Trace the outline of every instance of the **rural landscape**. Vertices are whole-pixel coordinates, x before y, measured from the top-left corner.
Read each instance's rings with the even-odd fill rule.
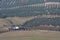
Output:
[[[60,40],[60,0],[0,0],[0,40]]]

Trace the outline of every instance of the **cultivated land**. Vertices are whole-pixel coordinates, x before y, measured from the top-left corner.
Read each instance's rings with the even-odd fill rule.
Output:
[[[28,21],[33,19],[35,17],[8,17],[4,19],[2,18],[0,18],[0,27],[5,27],[4,25],[6,25],[6,27],[10,27],[12,27],[10,26],[14,24],[15,25],[20,25],[21,23],[21,25]],[[11,22],[12,22],[12,23],[11,24]]]
[[[0,35],[0,40],[60,40],[60,32],[58,31],[51,31],[39,30],[33,30],[31,31],[19,31],[9,32],[1,34]]]
[[[8,26],[8,27],[12,25],[13,24],[16,25],[20,25],[21,24],[22,25],[26,22],[31,20],[35,18],[51,18],[60,17],[60,15],[38,15],[38,16],[26,17],[8,17],[4,19],[2,18],[0,18],[0,27],[4,27],[4,25]],[[12,21],[12,24],[11,23]]]

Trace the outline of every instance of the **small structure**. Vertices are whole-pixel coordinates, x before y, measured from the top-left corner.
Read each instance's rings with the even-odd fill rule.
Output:
[[[9,31],[14,30],[19,30],[20,27],[18,26],[14,26],[10,28],[9,27]]]
[[[11,26],[13,27],[9,28],[9,31],[13,31],[20,30],[25,30],[23,31],[27,30],[31,30],[32,29],[28,27],[18,26]]]

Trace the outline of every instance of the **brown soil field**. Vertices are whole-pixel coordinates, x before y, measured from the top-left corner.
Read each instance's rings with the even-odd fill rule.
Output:
[[[3,40],[9,40],[7,39],[12,40],[35,40],[33,39],[38,40],[60,40],[60,32],[58,31],[53,31],[41,30],[33,30],[31,31],[15,31],[4,33],[0,34],[0,39]]]

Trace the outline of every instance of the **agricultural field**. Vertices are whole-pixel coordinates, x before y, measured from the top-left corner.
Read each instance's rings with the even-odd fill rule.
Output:
[[[10,21],[8,20],[13,21],[11,22],[15,25],[20,25],[21,23],[21,25],[28,21],[33,19],[35,17],[10,17],[6,18],[6,20]]]
[[[35,17],[8,17],[4,19],[2,18],[0,18],[0,27],[4,27],[5,24],[7,26],[5,27],[10,27],[12,25],[20,25],[21,23],[21,25],[27,21],[31,20]]]
[[[5,31],[5,29],[7,29],[14,25],[17,25],[15,26],[19,25],[19,26],[24,24],[26,22],[33,19],[35,17],[8,17],[4,19],[2,18],[0,18],[0,33],[1,31]]]
[[[31,31],[19,31],[9,32],[1,34],[0,35],[0,40],[60,40],[60,32],[58,31],[53,31],[41,30],[33,30]]]
[[[60,31],[59,33],[60,29],[60,0],[0,0],[0,40],[60,40]],[[17,32],[16,30],[17,27]]]

